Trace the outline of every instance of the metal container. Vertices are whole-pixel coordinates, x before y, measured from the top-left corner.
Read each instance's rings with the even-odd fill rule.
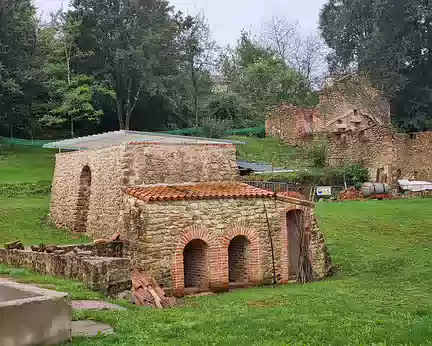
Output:
[[[378,183],[367,182],[362,185],[361,190],[363,194],[364,197],[369,197],[373,195],[382,194],[386,194],[390,193],[390,187],[388,184]]]

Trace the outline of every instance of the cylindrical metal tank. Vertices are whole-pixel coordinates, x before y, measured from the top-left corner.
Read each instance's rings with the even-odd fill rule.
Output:
[[[364,197],[370,197],[371,195],[382,194],[386,194],[390,193],[390,187],[388,184],[378,183],[367,182],[362,185],[361,190],[362,192]]]

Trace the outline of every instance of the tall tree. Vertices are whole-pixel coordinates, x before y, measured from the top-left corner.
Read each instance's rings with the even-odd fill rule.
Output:
[[[325,61],[327,50],[325,44],[320,36],[315,34],[302,35],[297,21],[291,21],[283,17],[275,16],[272,19],[263,23],[260,35],[259,43],[264,47],[274,52],[287,66],[292,68],[303,74],[312,85],[319,87],[322,83],[323,77],[327,71]]]
[[[195,17],[188,16],[182,21],[181,40],[188,79],[190,83],[188,88],[193,110],[196,128],[200,127],[200,115],[199,98],[201,93],[208,94],[209,70],[216,66],[216,57],[217,47],[215,42],[211,38],[211,32],[202,15],[198,15]]]
[[[80,64],[86,67],[88,72],[93,74],[99,78],[107,80],[114,91],[117,107],[117,116],[120,129],[130,129],[131,118],[135,108],[142,94],[155,95],[161,83],[161,76],[167,73],[171,68],[169,61],[178,27],[171,15],[171,9],[166,1],[158,0],[73,0],[72,5],[72,15],[79,24],[80,35],[77,40],[78,46],[84,54]]]
[[[281,102],[289,102],[298,105],[306,106],[311,105],[312,93],[309,83],[303,75],[295,70],[288,67],[280,57],[271,50],[264,48],[254,41],[248,33],[244,32],[241,37],[236,48],[229,54],[224,63],[223,67],[223,71],[229,86],[229,91],[237,93],[253,104],[257,111],[264,116],[271,107],[275,106]]]
[[[35,9],[30,0],[3,0],[0,4],[0,123],[9,125],[9,133],[12,137],[14,128],[22,126],[27,127],[29,108],[32,99],[27,97],[25,90],[31,89],[37,81],[37,77],[35,73],[35,63],[33,59],[36,47],[36,29],[37,23],[35,15]]]

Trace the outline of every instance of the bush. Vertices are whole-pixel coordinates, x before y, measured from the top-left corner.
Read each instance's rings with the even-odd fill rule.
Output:
[[[323,139],[314,139],[311,144],[309,148],[308,147],[307,155],[310,159],[312,163],[313,167],[321,168],[327,166],[327,142]]]
[[[204,118],[201,126],[198,130],[198,135],[202,137],[213,138],[219,138],[224,136],[225,132],[231,128],[232,126],[232,122],[228,120],[221,120],[214,118]]]
[[[340,168],[329,167],[300,170],[290,173],[280,173],[258,174],[246,177],[246,180],[254,180],[272,182],[286,182],[295,184],[308,185],[342,186],[346,182],[348,186],[358,185],[368,180],[368,170],[358,165],[351,165]]]

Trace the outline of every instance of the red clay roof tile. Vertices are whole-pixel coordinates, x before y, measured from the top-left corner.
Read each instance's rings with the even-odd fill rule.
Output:
[[[257,188],[246,184],[234,182],[222,182],[220,183],[204,183],[185,185],[159,185],[140,187],[129,187],[123,188],[124,193],[146,202],[163,201],[197,200],[206,199],[227,199],[250,198],[267,198],[277,195],[273,192]]]

